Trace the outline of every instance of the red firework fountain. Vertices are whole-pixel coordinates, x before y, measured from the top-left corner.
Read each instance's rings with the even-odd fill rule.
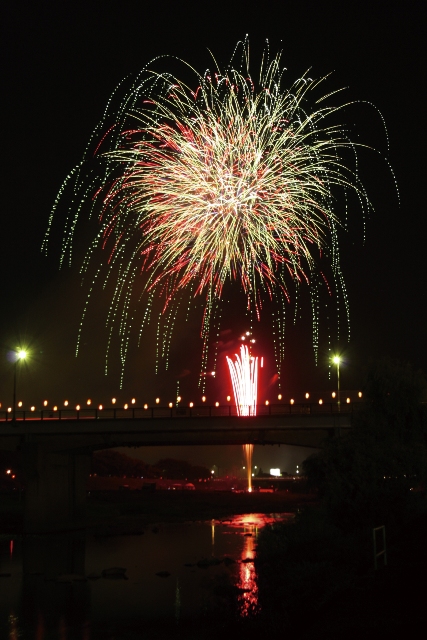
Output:
[[[240,356],[235,353],[235,362],[227,356],[227,361],[229,368],[238,416],[256,416],[258,372],[258,357],[251,356],[248,348],[245,344],[240,347]],[[252,462],[253,444],[243,445],[246,462],[248,485],[248,491],[252,492]]]

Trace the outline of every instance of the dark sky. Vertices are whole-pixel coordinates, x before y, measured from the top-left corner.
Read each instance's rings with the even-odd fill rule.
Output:
[[[82,358],[74,359],[74,346],[83,300],[76,274],[78,265],[59,274],[55,247],[47,259],[39,252],[50,209],[63,179],[80,159],[89,136],[100,117],[109,95],[122,78],[139,70],[158,54],[173,54],[188,61],[201,72],[209,63],[208,47],[223,65],[230,59],[235,43],[249,33],[254,68],[266,38],[270,40],[272,52],[283,48],[282,61],[292,80],[309,68],[316,78],[332,71],[329,88],[348,87],[345,98],[371,101],[384,116],[390,139],[389,159],[398,183],[401,201],[399,207],[390,172],[379,156],[363,154],[362,173],[376,212],[367,220],[365,245],[358,219],[342,242],[341,257],[351,307],[351,341],[334,341],[347,359],[342,374],[344,387],[358,388],[366,360],[386,355],[408,361],[427,372],[427,277],[425,244],[426,220],[424,199],[425,183],[425,36],[422,3],[408,1],[356,3],[298,2],[163,2],[91,1],[33,2],[16,0],[2,3],[2,135],[1,292],[0,340],[3,362],[0,372],[0,401],[7,402],[11,384],[10,364],[5,363],[5,352],[19,342],[26,342],[33,349],[33,361],[22,374],[22,383],[35,402],[45,393],[60,403],[62,394],[73,396],[118,394],[118,377],[115,368],[107,379],[103,374],[102,312],[93,314],[87,322]],[[287,393],[302,391],[309,385],[322,389],[329,387],[326,343],[321,344],[318,368],[314,367],[309,317],[290,327],[284,388]],[[173,393],[152,373],[147,344],[131,356],[123,394],[148,395]],[[192,343],[198,348],[197,325],[183,326],[172,353],[179,361],[171,377],[187,368],[193,373],[182,385],[188,395],[197,395],[195,365],[190,356]],[[356,118],[363,141],[387,152],[380,120],[373,110],[362,107]]]

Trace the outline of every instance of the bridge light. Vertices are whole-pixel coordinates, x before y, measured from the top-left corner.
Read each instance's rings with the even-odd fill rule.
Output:
[[[124,409],[127,410],[128,409],[128,405],[126,402],[124,405]]]
[[[76,410],[79,411],[80,411],[80,407],[81,408],[79,404],[76,405]]]
[[[8,407],[7,411],[10,413],[12,410],[12,408],[10,407]]]
[[[278,394],[278,399],[279,401],[282,400],[282,394]]]
[[[30,409],[30,411],[35,411],[35,406],[31,406]]]
[[[334,392],[336,391],[332,392],[332,398],[335,398],[336,396],[336,392]]]
[[[173,403],[171,402],[169,402],[169,406],[168,404],[169,408],[173,408]]]
[[[292,397],[290,400],[290,404],[293,405],[295,401],[294,400]]]
[[[91,399],[88,399],[86,403],[88,406],[91,405]]]
[[[22,401],[19,401],[18,403],[18,407],[22,407],[22,403],[23,405]]]
[[[219,402],[215,402],[215,406],[218,407],[219,407]]]
[[[53,405],[53,411],[57,411],[58,409],[59,408],[55,405],[54,407]]]
[[[44,406],[46,407],[48,405],[48,401],[46,400],[44,400],[43,405]]]
[[[346,398],[346,402],[348,405],[351,401],[349,397]]]
[[[98,407],[99,410],[103,410],[103,406],[101,403]]]
[[[269,400],[266,400],[265,403],[266,406],[270,405],[269,404]]]
[[[230,402],[231,398],[231,396],[229,395],[227,395],[227,401]]]
[[[202,396],[202,402],[205,402],[206,400],[206,396]]]
[[[323,399],[319,399],[319,405],[322,405],[323,403]]]
[[[68,400],[65,400],[64,402],[64,406],[67,407],[69,404]]]
[[[144,404],[143,408],[145,409],[143,410],[147,410],[148,408],[148,404]]]
[[[160,398],[157,397],[155,400],[156,404],[159,404],[160,402]]]
[[[362,393],[360,390],[358,393],[358,397],[361,398],[362,397]]]
[[[305,394],[305,398],[308,399],[309,399],[310,396],[308,392]]]
[[[132,398],[131,401],[132,404],[135,404],[136,403],[136,399],[134,398]]]
[[[191,409],[194,405],[194,403],[192,402],[191,403],[190,401],[189,406]]]
[[[116,398],[113,397],[112,399],[112,403],[113,405],[116,404]]]

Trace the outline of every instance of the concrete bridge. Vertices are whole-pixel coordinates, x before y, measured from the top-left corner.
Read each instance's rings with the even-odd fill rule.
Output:
[[[96,450],[124,446],[251,444],[264,445],[285,444],[319,448],[325,439],[350,428],[355,408],[361,405],[307,404],[297,405],[263,405],[257,408],[257,416],[238,417],[234,407],[164,407],[122,409],[46,410],[35,412],[17,410],[13,421],[9,412],[0,413],[0,450],[18,451],[22,452],[26,491],[24,525],[26,533],[69,529],[81,526],[84,521],[86,486],[91,453]]]

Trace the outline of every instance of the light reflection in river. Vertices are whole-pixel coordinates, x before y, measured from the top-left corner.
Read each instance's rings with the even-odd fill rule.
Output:
[[[245,617],[258,609],[258,588],[254,560],[258,533],[264,525],[284,516],[250,514],[226,520],[177,524],[164,524],[146,529],[144,535],[103,536],[99,537],[84,534],[50,537],[39,536],[15,539],[12,546],[9,539],[0,542],[0,574],[11,576],[0,580],[0,639],[13,640],[97,640],[99,629],[117,628],[133,619],[136,625],[168,621],[178,626],[186,620],[196,620],[206,612],[213,612],[218,605],[221,611],[229,611],[237,603],[239,615]],[[109,580],[101,577],[102,568],[126,566],[128,580]],[[79,579],[69,582],[59,579],[66,574],[77,575]],[[158,577],[160,572],[169,573],[169,577]],[[96,574],[99,579],[87,578]],[[207,561],[206,567],[199,562]]]

